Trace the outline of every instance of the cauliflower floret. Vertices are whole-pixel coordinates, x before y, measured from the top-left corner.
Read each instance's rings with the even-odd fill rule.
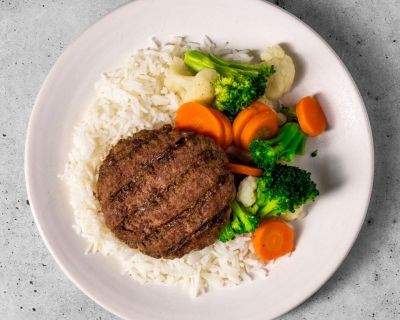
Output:
[[[218,76],[217,72],[212,69],[204,69],[200,71],[195,75],[192,75],[191,71],[186,67],[183,60],[175,56],[174,59],[167,73],[165,81],[165,85],[169,90],[178,94],[182,100],[182,102],[197,101],[207,104],[211,103],[214,98],[214,90],[213,83]]]
[[[274,65],[276,71],[271,77],[268,81],[268,83],[265,94],[267,98],[274,100],[278,99],[290,90],[294,80],[295,74],[295,67],[292,58],[286,54],[282,48],[278,44],[277,46],[269,47],[262,51],[260,55],[261,59],[269,65]]]
[[[256,200],[257,178],[255,177],[249,176],[244,179],[243,179],[239,185],[237,195],[236,197],[238,201],[240,201],[244,206],[248,207],[252,205],[256,202]]]
[[[281,215],[281,219],[282,218],[287,221],[301,220],[302,219],[307,215],[307,211],[305,207],[304,206],[300,206],[302,207],[296,209],[293,213],[285,213]]]

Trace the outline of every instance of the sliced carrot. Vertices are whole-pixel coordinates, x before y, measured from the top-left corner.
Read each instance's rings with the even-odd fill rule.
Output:
[[[212,108],[209,109],[219,118],[222,123],[224,127],[225,138],[225,142],[223,146],[225,148],[232,144],[233,138],[233,134],[232,125],[230,121],[227,116],[226,116],[221,112],[216,109]]]
[[[294,249],[294,233],[291,227],[285,222],[281,220],[273,219],[268,220],[264,220],[255,231],[253,235],[253,244],[256,255],[262,260],[266,262],[277,258],[293,251]]]
[[[263,111],[271,109],[271,107],[264,103],[258,100],[255,101],[248,107],[253,108],[254,108],[259,111]]]
[[[310,136],[314,137],[319,135],[326,130],[327,125],[327,121],[324,113],[318,101],[314,97],[308,96],[303,98],[297,103],[296,108],[296,112],[298,119],[299,125],[303,132],[304,132]]]
[[[277,134],[279,126],[278,125],[278,119],[275,112],[268,108],[268,111],[264,111],[259,113],[247,122],[241,133],[240,140],[240,145],[243,149],[248,150],[248,147],[251,142],[256,139],[269,139],[273,137]]]
[[[187,102],[189,103],[182,104],[176,113],[175,123],[176,129],[184,130],[193,131],[203,135],[208,136],[214,139],[221,146],[225,144],[225,133],[224,126],[219,118],[207,107],[197,102]]]
[[[244,127],[250,119],[258,113],[257,109],[249,107],[240,112],[236,117],[233,122],[233,127],[234,141],[237,146],[240,146],[240,139],[242,131]]]
[[[255,167],[251,167],[246,165],[230,163],[228,164],[228,168],[232,173],[258,177],[263,175],[263,171],[260,169]]]
[[[259,113],[267,110],[271,108],[264,104],[259,101],[255,101],[248,107],[243,110],[238,114],[234,120],[233,125],[233,131],[235,144],[240,147],[240,138],[242,131],[244,127],[250,119]]]

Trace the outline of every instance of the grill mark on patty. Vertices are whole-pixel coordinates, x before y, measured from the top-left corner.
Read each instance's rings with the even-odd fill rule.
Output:
[[[130,247],[137,248],[137,244],[138,238],[135,234],[135,237],[132,237],[132,231],[128,229],[127,229],[122,225],[120,225],[118,226],[112,230],[117,237],[122,240],[126,242]]]
[[[151,190],[150,194],[155,196],[150,198],[145,202],[139,206],[135,208],[130,208],[129,212],[134,216],[146,210],[150,207],[154,207],[162,201],[168,201],[172,193],[176,188],[176,186],[180,184],[190,172],[193,172],[195,168],[199,168],[202,166],[206,165],[210,166],[219,164],[216,162],[211,162],[209,161],[216,160],[222,161],[218,157],[217,152],[212,150],[206,149],[197,154],[196,157],[193,157],[185,170],[174,176],[170,183],[164,188]],[[137,184],[137,187],[129,189],[129,192],[124,192],[120,194],[122,195],[118,200],[119,203],[118,206],[121,206],[129,195],[132,195],[135,191],[141,192],[145,192],[143,185]],[[138,189],[139,185],[141,187],[140,191]],[[158,196],[158,194],[163,194],[163,196]],[[155,199],[159,199],[156,204]],[[124,191],[128,188],[121,190]],[[111,206],[113,203],[111,201]]]
[[[108,155],[99,169],[99,181],[105,179],[110,180],[109,177],[111,175],[115,177],[114,181],[108,181],[109,185],[107,189],[111,188],[113,184],[121,184],[120,180],[126,179],[128,177],[124,177],[124,163],[135,162],[135,157],[137,162],[141,161],[144,162],[155,155],[148,151],[155,149],[155,152],[163,151],[167,146],[171,144],[171,138],[176,139],[180,138],[170,125],[167,125],[158,130],[143,130],[134,134],[132,137],[120,140],[110,151]],[[188,132],[184,133],[185,138],[195,134]],[[114,193],[119,190],[115,190],[107,193]],[[102,196],[101,191],[98,196]],[[108,201],[108,197],[103,200]],[[139,163],[136,165],[139,167]],[[128,181],[122,184],[128,183]]]
[[[193,213],[197,213],[202,210],[203,206],[208,200],[208,199],[216,193],[216,186],[222,187],[224,185],[219,185],[217,181],[217,184],[214,184],[201,195],[192,206],[184,209],[176,215],[161,225],[158,226],[145,233],[144,237],[140,244],[144,247],[147,247],[146,242],[150,242],[153,240],[159,239],[161,235],[169,232],[169,230],[180,224],[180,222],[190,218]],[[227,181],[227,177],[222,180]],[[229,177],[229,173],[225,175]],[[191,234],[187,235],[188,238]],[[217,180],[219,180],[219,176]]]
[[[123,186],[115,193],[110,196],[109,200],[112,202],[117,199],[118,199],[119,202],[122,202],[125,197],[130,193],[134,191],[137,187],[136,179],[134,177],[133,179]]]
[[[184,175],[181,176],[182,181],[177,181],[174,186],[168,185],[169,189],[158,191],[162,194],[159,196],[155,195],[159,200],[156,205],[152,200],[150,205],[146,203],[138,208],[129,210],[129,216],[124,221],[125,224],[133,226],[136,228],[141,228],[143,233],[145,235],[151,232],[152,229],[157,228],[170,222],[190,207],[188,207],[188,203],[194,203],[200,199],[204,199],[208,195],[207,192],[214,189],[218,186],[223,186],[230,174],[226,172],[219,167],[209,167],[207,171],[210,175],[208,182],[195,190],[194,193],[190,193],[190,196],[180,203],[182,205],[178,205],[173,201],[177,194],[181,194],[182,188],[187,182],[191,186],[193,185],[191,180],[184,180],[188,178]],[[140,215],[147,210],[146,217],[150,217],[149,221],[145,218],[140,219]],[[165,217],[163,220],[157,212],[165,211]],[[195,174],[198,169],[193,167],[189,171]],[[172,215],[167,213],[172,213],[177,212],[177,214]],[[205,189],[203,193],[200,193],[201,189]],[[152,205],[155,207],[153,212]],[[221,184],[222,180],[225,182]],[[195,183],[196,179],[192,182]]]
[[[225,219],[226,213],[229,209],[229,205],[228,205],[218,212],[218,213],[207,220],[196,230],[190,234],[180,240],[179,243],[174,245],[170,247],[166,250],[167,255],[172,255],[177,251],[179,250],[188,243],[192,239],[207,231],[213,226],[220,223]]]
[[[223,165],[223,161],[216,150],[211,148],[208,144],[205,144],[206,149],[199,152],[196,156],[192,158],[189,164],[187,164],[187,169],[174,177],[170,184],[166,188],[149,190],[147,191],[151,198],[145,202],[137,206],[128,208],[125,204],[125,201],[127,197],[137,196],[136,186],[134,183],[123,186],[120,191],[123,198],[122,197],[116,201],[109,202],[107,211],[108,211],[112,214],[107,216],[106,222],[109,227],[113,229],[122,224],[133,231],[140,226],[133,227],[131,221],[135,219],[146,211],[152,208],[157,211],[157,205],[163,202],[165,203],[169,203],[171,197],[179,186],[179,184],[183,183],[187,175],[193,173],[199,168],[206,164],[209,167],[219,167]],[[143,227],[145,234],[148,229],[148,225],[144,223]],[[146,192],[143,188],[140,192]],[[222,161],[222,163],[217,163]]]
[[[155,140],[160,140],[158,134],[153,130],[143,130],[130,137],[125,139],[121,139],[110,151],[108,155],[99,169],[98,180],[99,181],[106,179],[108,175],[116,175],[122,177],[121,171],[118,168],[118,162],[126,160],[127,158],[132,159],[132,155],[149,145]],[[102,194],[98,189],[99,201]],[[172,130],[172,127],[168,125],[166,129]],[[121,189],[125,187],[122,185]],[[131,190],[133,190],[131,185]]]
[[[204,231],[198,232],[191,237],[180,249],[176,250],[171,254],[170,253],[163,256],[171,258],[183,256],[191,251],[208,246],[214,243],[216,239],[218,239],[221,230],[226,224],[229,220],[231,214],[231,210],[229,206],[225,212],[225,215],[219,219],[206,230]]]
[[[148,201],[150,206],[154,206],[158,205],[162,201],[168,201],[170,197],[172,192],[184,181],[189,172],[195,171],[205,164],[210,165],[209,161],[217,160],[216,153],[209,149],[206,149],[198,154],[191,165],[171,182],[167,187],[160,189],[156,189],[152,192]],[[144,209],[145,211],[147,207],[145,202]]]
[[[162,229],[166,228],[170,228],[174,226],[179,220],[182,220],[191,214],[191,213],[198,205],[202,206],[206,200],[207,195],[212,193],[213,190],[215,186],[213,185],[203,194],[196,201],[193,205],[184,209],[176,215],[162,224],[154,228],[153,228],[148,232],[146,234],[143,240],[144,241],[148,241],[152,239],[153,237],[157,237],[157,235],[161,233]]]
[[[158,139],[158,135],[152,130],[144,130],[140,132],[139,136],[136,136],[124,139],[119,142],[119,144],[129,144],[129,151],[122,154],[119,152],[121,148],[116,150],[112,149],[110,155],[111,165],[117,162],[132,156],[132,154],[138,152],[140,148],[141,148],[151,143],[153,140]]]
[[[117,161],[123,160],[127,158],[131,158],[133,154],[139,151],[139,149],[150,144],[155,140],[162,141],[163,137],[173,130],[171,125],[164,125],[158,132],[154,130],[143,130],[135,134],[135,136],[125,139],[129,142],[130,146],[129,152],[122,157],[118,157]],[[116,154],[114,152],[114,160]]]
[[[164,139],[168,136],[167,134],[172,131],[172,127],[170,125],[166,125],[160,129],[159,134],[156,134],[154,130],[150,131],[151,133],[151,139],[147,140],[147,143],[139,145],[141,146],[139,147],[147,146],[157,141],[157,144],[165,143],[166,142],[167,144],[166,148],[167,148],[172,145],[168,142],[168,138],[167,140]],[[118,161],[126,160],[127,158],[131,159],[134,153],[138,152],[139,150],[135,148],[135,138],[133,138],[131,143],[133,143],[133,149],[131,145],[130,147],[132,148],[125,157],[121,157]],[[187,143],[188,138],[192,138],[196,135],[191,132],[187,132],[184,137],[179,137],[178,141],[176,141],[174,145],[177,147],[182,144],[181,138],[182,139],[183,138],[185,143],[186,141]],[[157,157],[157,155],[154,155],[153,158]],[[178,144],[176,143],[179,142]]]
[[[172,147],[170,146],[164,150],[162,154],[157,155],[150,160],[145,160],[139,165],[138,170],[138,175],[132,177],[130,181],[119,189],[114,193],[110,195],[109,200],[112,202],[116,200],[120,202],[124,201],[125,197],[129,192],[125,192],[126,188],[128,188],[130,192],[137,191],[141,184],[141,180],[145,175],[144,169],[147,169],[147,173],[155,173],[156,171],[155,165],[159,163],[166,163],[174,159],[173,153],[181,148],[187,144],[187,142],[194,139],[196,135],[190,135],[187,137],[183,137],[178,140]]]

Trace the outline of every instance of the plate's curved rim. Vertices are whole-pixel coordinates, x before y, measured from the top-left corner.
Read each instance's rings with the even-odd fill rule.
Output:
[[[90,26],[73,41],[59,57],[56,62],[50,70],[41,87],[35,100],[29,121],[25,142],[24,159],[24,167],[27,193],[35,223],[44,242],[47,248],[64,274],[87,296],[106,310],[119,317],[125,320],[125,315],[121,314],[118,310],[100,300],[86,288],[80,284],[79,279],[67,269],[59,259],[55,249],[51,245],[41,226],[40,221],[35,212],[35,202],[31,197],[30,181],[31,181],[30,163],[29,159],[31,145],[32,133],[34,123],[40,112],[40,103],[43,98],[43,93],[45,89],[55,76],[59,67],[73,50],[80,39],[89,33],[100,24],[116,15],[127,7],[135,4],[135,0],[119,7],[102,17]],[[310,292],[297,302],[287,306],[286,310],[273,316],[274,318],[289,312],[303,303],[319,290],[333,275],[338,269],[348,255],[354,244],[360,232],[368,210],[371,198],[374,178],[374,147],[372,131],[365,105],[359,90],[351,74],[346,66],[326,40],[307,24],[293,14],[272,3],[261,0],[253,0],[256,1],[262,1],[266,6],[270,6],[278,10],[299,22],[324,44],[338,61],[341,66],[350,80],[354,90],[357,94],[367,126],[371,162],[370,167],[371,171],[368,177],[368,195],[367,200],[363,209],[364,215],[362,219],[348,249],[337,262],[335,267],[326,275],[324,280],[316,285]]]

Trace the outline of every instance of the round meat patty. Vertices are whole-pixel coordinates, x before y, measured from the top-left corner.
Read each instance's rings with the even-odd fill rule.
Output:
[[[215,242],[221,229],[228,221],[231,211],[229,204],[235,197],[234,177],[226,167],[228,160],[224,151],[210,138],[191,132],[179,131],[168,124],[157,130],[143,130],[126,139],[120,140],[111,150],[99,169],[97,193],[106,224],[117,237],[129,245],[152,257],[175,258],[180,257],[193,250],[199,250]]]

